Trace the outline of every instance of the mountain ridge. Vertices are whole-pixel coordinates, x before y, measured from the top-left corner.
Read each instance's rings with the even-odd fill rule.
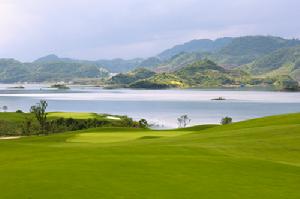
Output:
[[[25,81],[29,82],[38,81],[68,80],[73,78],[98,78],[102,75],[96,71],[106,70],[112,73],[125,73],[140,68],[147,68],[155,71],[159,73],[168,72],[174,72],[196,62],[207,59],[214,61],[218,65],[228,69],[233,69],[244,70],[255,76],[257,75],[274,77],[280,75],[288,75],[300,82],[300,69],[294,66],[300,65],[294,60],[294,54],[298,46],[300,46],[300,40],[296,39],[285,39],[280,37],[259,35],[257,36],[229,37],[221,38],[215,40],[205,39],[198,39],[177,45],[160,53],[156,56],[150,57],[146,59],[139,58],[131,59],[113,59],[83,60],[67,58],[62,58],[54,54],[50,54],[39,58],[32,62],[24,63],[14,59],[0,59],[0,82],[14,82]],[[283,59],[284,65],[277,66],[267,70],[269,66],[280,63],[279,59]],[[54,74],[53,67],[62,72],[62,74]],[[77,70],[75,77],[69,74]],[[259,75],[252,71],[259,71]],[[83,70],[86,72],[79,73]],[[66,67],[66,70],[61,69]]]

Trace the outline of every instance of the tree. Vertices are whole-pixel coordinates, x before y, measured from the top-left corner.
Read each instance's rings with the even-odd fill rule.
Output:
[[[8,109],[8,108],[5,104],[2,108],[5,113]]]
[[[41,131],[41,133],[46,133],[46,129],[47,117],[46,109],[48,105],[46,101],[44,100],[40,100],[40,102],[36,104],[37,105],[31,107],[30,112],[34,114],[39,123]]]
[[[191,119],[186,115],[183,115],[178,118],[177,119],[179,128],[185,127],[190,123]]]
[[[227,117],[222,118],[221,123],[223,125],[231,124],[232,122],[232,118],[230,117],[225,116]]]
[[[149,126],[149,125],[146,119],[143,119],[139,120],[139,126],[142,128],[148,128]]]

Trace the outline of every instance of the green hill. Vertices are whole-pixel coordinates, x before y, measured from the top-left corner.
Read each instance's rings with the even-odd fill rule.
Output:
[[[226,38],[220,38],[215,40],[205,39],[194,40],[187,42],[183,44],[177,45],[160,53],[160,54],[157,56],[163,60],[167,60],[178,54],[183,53],[202,52],[200,53],[207,52],[213,52],[218,50],[227,45],[231,42],[233,38],[228,37]]]
[[[297,47],[293,47],[280,49],[272,53],[262,57],[256,60],[252,63],[242,67],[242,68],[255,75],[275,76],[284,75],[289,75],[293,77],[295,79],[299,81],[300,79],[299,73],[300,69],[300,46],[295,46]]]
[[[127,72],[134,69],[138,68],[143,60],[139,58],[126,60],[124,59],[116,58],[118,59],[103,59],[92,61],[87,60],[83,60],[67,58],[63,58],[56,56],[58,55],[51,54],[46,56],[45,56],[38,59],[33,62],[34,63],[44,64],[55,63],[60,63],[63,68],[65,63],[66,64],[75,63],[79,64],[88,65],[92,65],[103,68],[113,73]]]
[[[170,88],[203,87],[218,87],[235,86],[239,86],[242,84],[249,84],[251,77],[247,74],[241,71],[235,71],[224,69],[224,68],[209,60],[201,60],[188,65],[173,72],[163,73],[159,73],[153,76],[133,82],[128,87],[137,88],[156,88],[154,89],[163,88]]]
[[[134,82],[130,84],[129,85],[130,88],[137,88],[156,89],[177,88],[179,88],[189,87],[189,85],[185,84],[183,79],[179,77],[175,74],[171,73],[158,73],[151,77],[144,79],[139,80]]]
[[[267,36],[246,36],[244,37],[239,37],[232,40],[232,42],[223,48],[214,55],[212,55],[212,59],[218,63],[224,65],[228,67],[234,67],[249,63],[262,56],[266,55],[275,51],[282,48],[291,47],[295,46],[300,45],[300,40],[294,40],[284,39],[279,37]]]
[[[56,81],[68,81],[72,80],[76,78],[99,78],[108,75],[107,72],[103,72],[96,66],[91,64],[73,63],[50,62],[40,63],[39,62],[35,63],[24,63],[11,59],[0,59],[0,82],[8,83],[19,82],[33,82]]]
[[[109,84],[125,86],[139,80],[148,78],[156,74],[152,71],[144,68],[139,68],[127,73],[121,73],[114,76],[109,80],[108,81]]]
[[[259,78],[266,77],[276,78],[276,76],[289,75],[295,80],[300,81],[299,58],[299,52],[300,40],[283,38],[270,36],[245,36],[234,38],[222,38],[214,40],[205,39],[195,40],[179,45],[164,51],[156,56],[145,59],[138,58],[125,60],[126,59],[103,59],[91,61],[66,58],[62,58],[52,54],[42,57],[31,63],[24,63],[11,59],[0,59],[0,82],[6,83],[21,82],[67,81],[82,82],[87,81],[103,83],[102,78],[109,78],[109,73],[126,73],[139,68],[147,68],[160,73],[164,72],[171,73],[187,66],[201,60],[208,59],[227,69],[231,69],[238,68],[255,75],[263,75]],[[128,81],[132,83],[135,81]]]
[[[300,40],[290,39],[284,39],[279,37],[267,36],[243,36],[244,37],[218,39],[214,42],[210,40],[194,40],[181,45],[176,46],[162,53],[163,57],[167,57],[163,63],[159,65],[157,70],[162,71],[168,71],[181,68],[193,62],[198,61],[206,58],[214,61],[218,64],[227,68],[232,68],[253,62],[255,60],[271,53],[277,50],[290,47],[294,47],[300,44]],[[217,47],[212,44],[218,44]],[[164,56],[165,54],[170,56]]]
[[[182,68],[197,61],[199,61],[205,58],[204,54],[205,55],[206,54],[193,52],[194,53],[180,53],[176,55],[175,55],[167,61],[164,62],[159,65],[155,65],[157,66],[154,68],[155,71],[160,72],[173,72]]]
[[[45,136],[35,136],[22,138],[14,140],[0,140],[0,174],[1,198],[9,199],[20,198],[62,198],[66,199],[71,198],[157,198],[202,198],[215,199],[219,198],[230,199],[263,199],[267,198],[278,199],[286,198],[295,199],[300,198],[300,114],[289,114],[246,121],[223,126],[210,126],[210,128],[196,128],[167,131],[157,131],[115,128],[97,129]]]
[[[184,79],[190,87],[217,87],[232,86],[234,85],[239,86],[242,84],[247,84],[247,82],[250,78],[246,73],[224,69],[224,68],[209,60],[202,60],[189,65],[175,72],[177,76],[178,76]]]

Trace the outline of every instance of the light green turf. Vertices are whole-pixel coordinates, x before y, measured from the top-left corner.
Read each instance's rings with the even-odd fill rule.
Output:
[[[49,112],[47,116],[49,119],[62,118],[84,119],[95,119],[93,118],[105,120],[110,120],[107,116],[109,116],[111,115],[93,113],[79,112]],[[24,118],[27,117],[34,117],[33,114],[28,113],[24,113],[6,112],[0,112],[0,120],[16,122],[20,122],[24,121]],[[119,117],[117,116],[111,116],[114,117]],[[112,120],[116,120],[115,119],[111,119]]]
[[[106,116],[94,113],[83,113],[75,112],[77,113],[71,112],[51,112],[47,115],[49,119],[58,118],[66,118],[81,119],[85,119],[102,118]],[[29,113],[24,113],[6,112],[0,112],[0,120],[11,121],[19,122],[24,121],[24,117],[27,116],[32,116],[33,118],[33,115]]]
[[[246,121],[225,126],[199,126],[192,128],[176,130],[172,130],[173,137],[161,136],[171,133],[167,131],[156,131],[136,129],[107,128],[65,133],[49,136],[39,136],[22,138],[18,140],[0,140],[0,198],[8,199],[13,198],[49,199],[56,198],[70,199],[83,198],[139,198],[166,198],[191,199],[195,198],[214,199],[300,199],[300,114],[290,114]],[[131,138],[127,141],[119,138],[121,133]],[[111,142],[112,136],[116,136],[119,142]]]
[[[20,122],[24,121],[24,117],[26,116],[30,116],[30,114],[24,113],[7,112],[0,112],[0,120],[9,121],[16,122]]]
[[[156,131],[158,132],[152,131],[131,132],[124,132],[120,131],[103,133],[102,134],[100,130],[95,129],[94,133],[80,133],[75,135],[67,140],[68,142],[72,142],[99,143],[106,143],[121,142],[134,140],[141,139],[152,139],[166,137],[172,137],[176,136],[183,135],[191,132],[185,131]]]
[[[52,113],[48,113],[48,117],[57,118],[65,118],[82,119],[90,119],[97,118],[101,115],[99,115],[95,113],[75,112],[77,113],[71,112],[50,112]]]

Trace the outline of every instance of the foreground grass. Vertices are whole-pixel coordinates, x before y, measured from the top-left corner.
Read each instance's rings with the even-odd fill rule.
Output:
[[[166,131],[158,131],[115,128],[93,129],[71,133],[58,134],[50,136],[30,137],[14,140],[0,140],[0,198],[152,198],[238,198],[275,198],[284,198],[295,199],[300,197],[300,114],[290,114],[247,121],[225,126],[201,126],[185,129]]]

